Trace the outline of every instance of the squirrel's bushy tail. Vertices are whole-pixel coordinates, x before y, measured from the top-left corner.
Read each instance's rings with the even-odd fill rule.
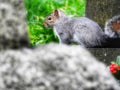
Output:
[[[111,38],[120,38],[120,15],[116,16],[115,16],[107,21],[105,25],[105,34]]]

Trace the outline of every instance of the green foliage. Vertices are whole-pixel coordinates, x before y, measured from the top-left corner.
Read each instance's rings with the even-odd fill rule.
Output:
[[[119,67],[120,65],[120,56],[117,56],[116,61],[116,63]]]
[[[51,29],[46,28],[42,25],[44,20],[47,15],[48,15],[56,9],[62,9],[65,13],[69,15],[80,16],[84,16],[85,12],[85,0],[23,0],[25,1],[25,5],[26,9],[27,17],[28,31],[32,46],[33,45],[43,44],[51,42],[56,42],[58,41],[57,37],[53,34],[53,30]]]

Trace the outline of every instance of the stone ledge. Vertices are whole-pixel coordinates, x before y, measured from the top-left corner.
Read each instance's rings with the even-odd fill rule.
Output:
[[[48,44],[50,45],[44,45],[33,48],[35,49],[30,49],[26,48],[19,50],[11,50],[1,51],[0,54],[1,59],[0,60],[0,87],[3,90],[11,89],[12,90],[92,90],[118,90],[120,89],[116,82],[104,64],[98,61],[87,51],[79,46],[71,46],[52,44]]]

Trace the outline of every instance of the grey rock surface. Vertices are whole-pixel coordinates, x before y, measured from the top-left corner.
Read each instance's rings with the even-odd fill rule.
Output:
[[[24,46],[29,46],[29,42],[26,28],[26,21],[25,16],[26,18],[25,14],[23,0],[0,0],[0,50],[3,49],[12,48],[16,48]]]
[[[45,45],[37,47],[32,49],[26,48],[19,50],[11,50],[1,51],[0,54],[0,90],[120,90],[119,86],[118,85],[115,80],[107,69],[107,67],[102,63],[96,60],[89,52],[82,48],[78,46],[68,46],[64,45],[48,44],[50,45]]]

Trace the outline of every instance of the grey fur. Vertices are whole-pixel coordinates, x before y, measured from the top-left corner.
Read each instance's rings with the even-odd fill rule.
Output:
[[[55,33],[58,36],[60,43],[69,44],[73,42],[74,42],[83,46],[84,47],[92,47],[101,45],[101,42],[105,41],[104,40],[104,34],[102,30],[97,23],[85,17],[72,18],[65,15],[63,12],[59,11],[59,19],[56,20],[54,25],[53,26]]]

